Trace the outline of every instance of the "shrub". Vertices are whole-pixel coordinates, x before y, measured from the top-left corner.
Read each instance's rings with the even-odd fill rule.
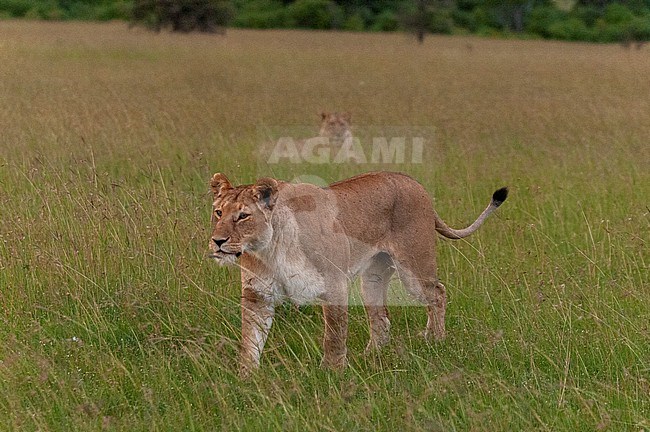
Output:
[[[627,22],[616,24],[608,24],[603,20],[599,20],[595,28],[597,40],[601,42],[620,42],[643,41],[650,40],[650,16],[635,17]]]
[[[374,22],[372,26],[372,30],[377,31],[395,31],[400,28],[400,24],[397,16],[393,11],[385,10],[376,17]]]
[[[634,18],[634,14],[625,6],[619,3],[610,3],[605,9],[603,16],[606,23],[611,24],[622,24],[630,21]]]
[[[232,24],[237,27],[259,29],[280,28],[285,27],[287,20],[285,11],[281,8],[280,10],[266,11],[256,11],[242,12],[238,14]]]
[[[234,14],[234,10],[230,2],[225,0],[136,0],[131,12],[131,24],[142,25],[154,31],[159,31],[166,28],[178,32],[189,32],[193,31],[208,32],[217,32],[231,20]]]
[[[550,36],[557,39],[577,41],[583,41],[591,39],[591,33],[585,24],[585,23],[576,18],[570,18],[552,23],[548,28],[548,32]]]
[[[648,13],[650,6],[650,1],[646,0],[625,0],[625,6],[629,9],[636,15],[642,15]]]
[[[475,19],[475,15],[469,11],[458,9],[454,9],[452,12],[452,19],[456,26],[461,27],[475,33],[478,27]]]
[[[503,37],[503,33],[499,30],[493,27],[487,26],[481,26],[477,29],[476,34],[480,36],[495,38],[502,37]]]
[[[244,2],[242,6],[239,10],[232,24],[238,27],[263,29],[272,28],[280,28],[285,27],[288,20],[286,10],[281,3],[273,1],[261,0]]]
[[[646,41],[650,40],[650,15],[645,15],[643,16],[635,17],[628,25],[629,32],[632,39],[638,41]]]
[[[9,16],[14,17],[24,17],[33,7],[33,2],[29,0],[0,0],[0,11],[6,12]]]
[[[350,31],[363,31],[365,28],[365,22],[363,18],[360,14],[355,13],[347,18],[343,26],[344,29]]]
[[[33,7],[26,12],[23,17],[27,19],[40,20],[38,19],[49,20],[60,20],[64,18],[64,12],[58,5],[56,1],[50,0],[52,1],[33,2]]]
[[[427,28],[432,33],[447,34],[451,34],[453,30],[453,22],[450,10],[446,9],[437,9],[432,12],[430,18]]]
[[[500,25],[494,13],[488,10],[483,7],[478,7],[473,10],[473,17],[475,24],[477,28],[477,32],[482,32],[482,34],[491,33],[488,29],[497,29]],[[498,34],[500,32],[495,32]]]
[[[585,23],[589,27],[593,27],[598,19],[602,17],[602,11],[598,8],[591,6],[587,6],[577,5],[571,10],[570,14],[571,16],[579,19]]]
[[[545,6],[541,6],[533,9],[529,15],[526,27],[526,31],[545,37],[552,37],[550,27],[554,24],[564,21],[567,17],[567,13],[554,7]]]
[[[64,13],[67,19],[74,19],[91,20],[96,18],[94,12],[94,7],[84,2],[76,1],[65,1],[61,2]]]
[[[287,8],[287,12],[288,26],[293,27],[315,29],[326,29],[339,28],[343,25],[344,15],[342,10],[335,2],[328,0],[297,0]]]
[[[93,19],[101,21],[107,21],[111,20],[124,19],[128,18],[128,8],[122,3],[117,2],[113,3],[102,5],[95,7],[93,13]]]
[[[623,25],[619,24],[608,24],[605,20],[601,18],[596,21],[594,28],[594,40],[601,42],[611,43],[612,42],[618,42],[624,40],[626,37],[626,30]]]

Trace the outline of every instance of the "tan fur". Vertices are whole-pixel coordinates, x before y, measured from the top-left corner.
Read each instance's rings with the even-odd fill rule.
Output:
[[[269,142],[263,145],[262,154],[268,154],[268,163],[278,163],[281,158],[287,158],[294,163],[306,162],[313,163],[324,163],[335,159],[344,144],[351,146],[353,137],[351,129],[351,113],[322,112],[319,134],[310,138],[298,139],[287,137],[277,141]]]
[[[298,304],[317,302],[323,305],[325,325],[323,366],[341,369],[346,363],[348,282],[357,275],[362,276],[362,296],[370,322],[371,334],[368,349],[376,348],[388,343],[390,325],[386,308],[386,295],[390,278],[396,272],[409,292],[428,306],[428,321],[424,335],[439,340],[445,336],[444,321],[446,301],[445,287],[437,280],[435,250],[436,232],[451,238],[465,237],[475,230],[500,203],[494,200],[471,226],[463,230],[450,229],[434,211],[431,200],[425,190],[417,181],[403,174],[384,172],[374,172],[361,175],[321,188],[308,184],[292,184],[264,177],[252,185],[233,187],[223,174],[215,174],[211,181],[214,198],[214,227],[210,243],[211,257],[223,264],[235,263],[238,256],[242,282],[242,319],[241,370],[245,374],[259,365],[260,356],[273,319],[274,306],[287,298]]]
[[[339,145],[352,138],[351,125],[351,114],[348,112],[341,113],[335,112],[331,113],[325,112],[321,112],[321,118],[320,137],[325,137],[330,139],[330,143]]]

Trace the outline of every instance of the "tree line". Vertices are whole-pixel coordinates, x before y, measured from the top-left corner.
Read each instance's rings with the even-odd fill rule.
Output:
[[[650,40],[650,0],[0,0],[0,18],[20,18],[54,20],[126,20],[157,30],[168,29],[174,31],[218,31],[226,26],[257,29],[288,28],[357,31],[413,31],[421,39],[428,33],[451,34],[475,34],[493,36],[517,36],[579,41],[631,43]]]

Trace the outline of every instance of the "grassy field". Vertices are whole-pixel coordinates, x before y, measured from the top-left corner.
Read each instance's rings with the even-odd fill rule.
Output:
[[[225,36],[150,34],[118,24],[0,22],[0,430],[211,430],[646,431],[650,430],[650,98],[650,57],[647,50],[627,51],[617,46],[430,36],[422,47],[403,35],[268,31],[231,31]],[[510,185],[511,198],[479,232],[465,241],[439,242],[439,275],[448,288],[447,341],[429,345],[417,335],[427,322],[424,308],[392,306],[392,344],[378,355],[363,355],[368,329],[363,308],[351,307],[349,368],[341,374],[320,370],[322,323],[318,307],[280,307],[257,375],[243,382],[237,377],[239,273],[206,260],[211,198],[206,184],[212,172],[223,171],[238,183],[269,175],[288,180],[306,174],[332,181],[377,168],[407,172],[423,183],[435,199],[438,212],[451,226],[465,226],[484,208],[494,188]],[[260,150],[269,130],[318,130],[320,110],[349,110],[357,128],[384,126],[433,131],[420,164],[268,164]]]

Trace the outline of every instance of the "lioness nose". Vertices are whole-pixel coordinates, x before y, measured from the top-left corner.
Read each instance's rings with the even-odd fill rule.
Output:
[[[217,246],[217,247],[221,247],[221,245],[227,242],[229,238],[222,239],[212,238],[212,239]]]

